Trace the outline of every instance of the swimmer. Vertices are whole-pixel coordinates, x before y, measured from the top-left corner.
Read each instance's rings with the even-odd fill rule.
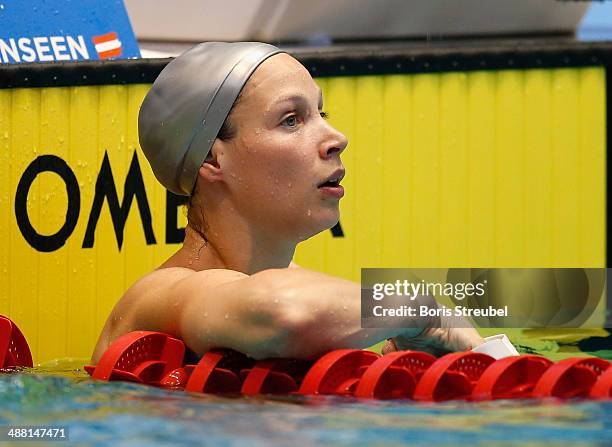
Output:
[[[388,338],[382,352],[404,349],[455,351],[469,349],[485,342],[474,328],[463,324],[461,328],[442,318],[409,328],[362,329],[360,313],[360,284],[302,268],[292,262],[297,244],[335,225],[339,220],[339,203],[345,191],[340,184],[346,172],[340,158],[349,141],[326,120],[321,91],[305,67],[288,54],[271,45],[250,42],[230,43],[211,42],[200,44],[173,60],[160,74],[142,104],[139,116],[139,141],[157,179],[173,193],[189,196],[188,218],[183,246],[157,269],[137,281],[114,306],[91,357],[95,364],[113,340],[133,330],[163,331],[181,339],[198,356],[215,347],[231,348],[256,359],[271,357],[314,358],[337,348],[365,348]]]

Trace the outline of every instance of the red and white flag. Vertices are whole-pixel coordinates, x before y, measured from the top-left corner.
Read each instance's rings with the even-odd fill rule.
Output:
[[[92,40],[95,46],[95,49],[100,59],[104,59],[121,56],[122,50],[122,45],[118,38],[117,32],[109,32],[109,33],[97,36],[92,36]]]

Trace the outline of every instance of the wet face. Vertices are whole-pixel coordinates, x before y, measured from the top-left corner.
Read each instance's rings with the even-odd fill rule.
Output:
[[[346,137],[332,127],[325,119],[321,91],[308,72],[297,60],[286,54],[279,54],[269,58],[258,67],[246,85],[230,119],[236,130],[235,137],[227,141],[215,143],[215,154],[230,198],[238,210],[251,221],[283,237],[303,240],[336,224],[339,219],[339,203],[344,191],[337,183],[345,175],[340,156],[347,144]]]

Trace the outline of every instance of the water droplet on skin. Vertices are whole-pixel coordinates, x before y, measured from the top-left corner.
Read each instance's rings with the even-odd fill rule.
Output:
[[[311,209],[308,209],[307,212],[307,216],[311,216],[312,214],[312,213]]]
[[[229,319],[229,315],[227,312],[224,316],[224,319],[227,319],[225,320]]]
[[[288,188],[291,188],[292,187],[292,183],[290,181],[287,185]]]
[[[207,311],[206,313],[205,311],[203,315],[204,317],[205,319],[208,315]]]
[[[343,305],[343,310],[347,311],[346,310],[349,308],[345,305]]]
[[[274,304],[278,304],[278,299],[275,299],[273,300]]]

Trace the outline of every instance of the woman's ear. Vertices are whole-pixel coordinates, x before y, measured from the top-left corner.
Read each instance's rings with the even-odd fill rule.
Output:
[[[223,171],[219,160],[222,159],[226,144],[223,140],[216,139],[209,153],[199,169],[199,176],[203,177],[204,180],[208,182],[215,182],[223,179]]]

